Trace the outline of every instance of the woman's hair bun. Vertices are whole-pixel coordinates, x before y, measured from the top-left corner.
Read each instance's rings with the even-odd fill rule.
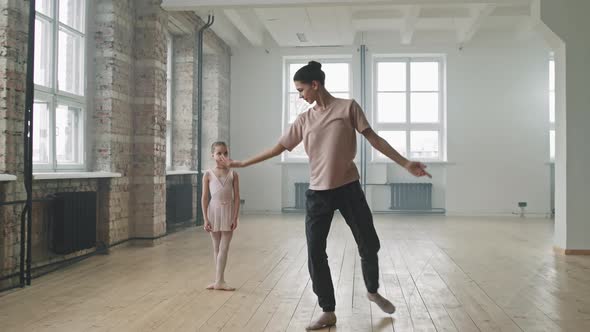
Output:
[[[309,61],[308,64],[309,67],[313,69],[319,69],[317,70],[321,69],[322,65],[322,64],[316,61]]]
[[[295,74],[293,78],[294,81],[298,81],[302,83],[310,84],[314,81],[319,81],[323,86],[325,82],[325,73],[321,70],[322,64],[316,61],[309,61],[308,64],[300,68]]]

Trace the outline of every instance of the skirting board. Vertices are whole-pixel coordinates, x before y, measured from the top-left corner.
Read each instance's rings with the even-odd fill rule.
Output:
[[[563,255],[578,255],[582,256],[583,255],[585,256],[590,255],[590,249],[565,249],[558,247],[554,246],[554,250],[556,254]]]

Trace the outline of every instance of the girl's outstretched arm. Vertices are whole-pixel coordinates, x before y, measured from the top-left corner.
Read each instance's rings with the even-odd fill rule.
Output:
[[[278,144],[273,147],[255,156],[244,161],[237,161],[226,158],[222,156],[221,160],[226,167],[235,168],[246,167],[251,165],[256,164],[274,157],[279,155],[287,149],[281,144]]]

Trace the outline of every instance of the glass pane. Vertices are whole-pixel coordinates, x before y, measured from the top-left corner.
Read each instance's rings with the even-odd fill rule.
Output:
[[[85,31],[84,27],[85,23],[85,0],[59,0],[59,18],[60,22],[69,26],[83,33]]]
[[[399,153],[405,156],[407,155],[406,146],[407,146],[406,141],[406,131],[378,131],[378,135],[384,139]],[[374,150],[374,155],[378,158],[387,158],[377,150]]]
[[[549,113],[550,123],[554,123],[555,121],[555,92],[553,91],[551,91],[549,95]]]
[[[83,88],[84,90],[84,49],[83,38],[80,37],[60,29],[59,33],[58,68],[58,88],[63,91],[82,96],[84,93]]]
[[[47,102],[39,101],[35,101],[33,108],[34,115],[33,120],[33,163],[38,164],[46,164],[50,163],[49,154],[50,156],[50,141],[49,137],[50,131],[50,118],[49,105]]]
[[[303,142],[301,143],[290,152],[287,152],[287,157],[291,159],[307,159],[308,157],[305,151]]]
[[[439,158],[439,135],[438,131],[412,131],[410,134],[410,147],[411,151],[410,158],[433,159]]]
[[[299,114],[300,114],[308,110],[312,106],[308,103],[307,103],[304,99],[300,98],[298,93],[291,93],[289,96],[289,123],[293,123]]]
[[[81,126],[81,109],[79,108],[66,105],[58,105],[55,118],[56,120],[55,132],[56,146],[56,156],[58,164],[77,164],[81,163],[81,149],[83,142],[82,143]]]
[[[411,93],[411,123],[435,123],[439,121],[439,93]]]
[[[411,62],[411,91],[439,91],[439,62]]]
[[[550,130],[550,159],[553,160],[555,159],[555,130]]]
[[[298,94],[289,93],[289,106],[288,110],[289,118],[288,123],[293,123],[298,115],[298,103],[299,98]]]
[[[350,72],[348,63],[322,63],[322,69],[326,76],[325,86],[329,92],[344,92],[350,90]],[[288,80],[290,92],[296,92],[296,89],[293,83],[293,78],[298,69],[306,65],[306,63],[298,63],[294,64],[290,64],[289,67]]]
[[[402,123],[406,122],[406,93],[378,93],[377,110],[377,121],[381,123]]]
[[[53,17],[52,12],[52,4],[53,0],[36,0],[35,5],[35,10],[47,16],[52,17]]]
[[[550,60],[549,65],[549,87],[550,91],[554,91],[555,89],[555,62],[554,60]]]
[[[325,86],[328,91],[341,92],[350,91],[349,84],[350,86],[349,75],[349,63],[322,63],[322,69],[326,75]]]
[[[377,87],[378,91],[406,91],[406,62],[379,62],[377,65],[377,74],[378,80]]]
[[[294,76],[297,71],[298,70],[306,64],[304,63],[298,63],[294,64],[290,64],[289,67],[288,79],[289,89],[290,92],[297,92],[297,91],[294,84],[293,85],[293,80]]]
[[[35,41],[34,64],[34,84],[51,87],[51,57],[52,41],[51,24],[43,19],[36,19],[35,32]]]

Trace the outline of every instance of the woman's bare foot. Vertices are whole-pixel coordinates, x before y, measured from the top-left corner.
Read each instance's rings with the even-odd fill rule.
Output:
[[[224,282],[214,283],[214,289],[216,290],[231,291],[235,291],[235,288],[228,285]]]
[[[310,325],[306,327],[306,330],[317,330],[333,326],[336,324],[336,316],[334,312],[324,312],[316,321],[311,323]]]
[[[215,283],[211,283],[213,284],[209,284],[206,288],[206,289],[211,290],[213,290],[215,287]]]
[[[394,313],[396,309],[394,305],[388,300],[382,296],[378,293],[367,293],[367,296],[370,301],[375,303],[379,306],[382,311],[389,314],[393,314]]]

